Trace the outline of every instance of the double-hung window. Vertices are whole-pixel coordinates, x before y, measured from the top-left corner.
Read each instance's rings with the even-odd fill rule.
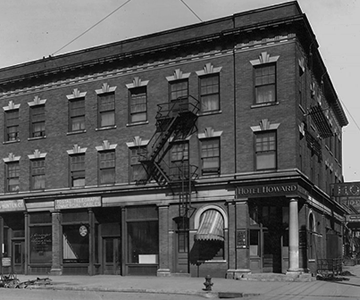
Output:
[[[45,159],[34,159],[30,161],[31,163],[31,189],[34,190],[38,190],[45,189]]]
[[[9,192],[18,192],[19,190],[19,185],[20,169],[19,162],[17,161],[13,162],[6,163],[6,191]]]
[[[99,169],[100,175],[99,173],[100,184],[114,184],[115,182],[115,152],[114,150],[110,150],[108,151],[100,151],[99,154]]]
[[[75,154],[69,156],[70,158],[70,186],[73,187],[81,187],[85,186],[85,154]]]
[[[45,136],[45,106],[43,105],[39,105],[35,106],[32,106],[30,109],[31,116],[30,127],[31,127],[30,132],[30,137],[41,137]]]
[[[201,107],[201,111],[204,112],[208,112],[219,111],[220,107],[219,98],[220,100],[219,93],[219,75],[220,74],[216,73],[214,74],[202,76],[200,78],[200,91]]]
[[[81,131],[85,130],[85,98],[77,98],[70,101],[69,100],[70,112],[70,118],[69,131],[72,132],[77,131]]]
[[[189,144],[186,140],[186,142],[177,142],[172,145],[171,150],[171,175],[177,179],[179,178],[182,179],[186,178],[188,176],[189,166]]]
[[[115,126],[115,94],[113,93],[106,93],[102,94],[98,94],[98,126],[99,128]]]
[[[5,123],[6,128],[5,139],[7,141],[17,141],[19,138],[19,112],[18,108],[13,110],[9,110],[5,112],[5,119],[6,125]]]
[[[170,101],[175,101],[179,98],[187,98],[188,96],[188,79],[183,79],[181,80],[177,80],[170,82],[170,91],[169,93]]]
[[[147,121],[147,87],[145,86],[139,86],[141,87],[136,87],[129,89],[130,113],[130,123],[143,122]]]
[[[208,138],[206,139],[202,139],[201,142],[201,151],[202,171],[202,175],[216,175],[220,174],[220,138]]]
[[[256,166],[256,170],[260,170],[275,169],[277,165],[277,150],[276,131],[265,131],[263,132],[256,132],[255,137],[255,146]]]
[[[259,104],[276,102],[276,64],[265,64],[263,65],[259,65],[254,68],[255,84],[255,100],[256,104]]]
[[[145,146],[136,146],[130,148],[130,161],[131,173],[130,178],[131,176],[131,181],[136,181],[142,179],[143,176],[145,171],[140,161],[141,159],[146,157],[147,153],[147,147]]]

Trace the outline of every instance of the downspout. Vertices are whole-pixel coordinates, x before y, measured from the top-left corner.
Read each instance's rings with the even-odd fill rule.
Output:
[[[235,174],[238,173],[237,166],[237,121],[236,117],[237,113],[236,96],[236,68],[235,53],[236,43],[234,40],[232,45],[233,49],[232,48],[233,56],[233,87],[234,107],[234,170]],[[233,24],[233,29],[235,29],[235,19],[233,14],[232,18]]]

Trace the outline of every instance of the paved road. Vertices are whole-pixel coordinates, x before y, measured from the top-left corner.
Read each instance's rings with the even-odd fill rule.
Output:
[[[131,300],[188,300],[205,299],[199,296],[193,295],[183,295],[163,294],[141,293],[106,292],[88,291],[77,291],[57,290],[15,289],[1,289],[0,294],[0,299],[3,300]]]

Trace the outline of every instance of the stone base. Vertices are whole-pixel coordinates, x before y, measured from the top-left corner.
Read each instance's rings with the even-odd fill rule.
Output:
[[[158,269],[157,272],[157,276],[160,277],[166,277],[171,276],[171,274],[170,269]]]
[[[53,275],[55,276],[62,275],[62,268],[52,268],[49,273],[49,275]]]
[[[242,277],[243,277],[244,274],[247,274],[251,273],[250,269],[228,269],[226,273],[226,279],[238,279]]]

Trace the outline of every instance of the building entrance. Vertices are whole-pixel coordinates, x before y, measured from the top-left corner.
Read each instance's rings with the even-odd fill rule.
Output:
[[[22,239],[22,241],[13,241],[12,244],[12,265],[13,273],[18,274],[24,274],[25,253],[25,243]]]
[[[106,237],[108,238],[103,238],[103,254],[104,252],[103,258],[104,274],[117,275],[121,275],[121,241],[120,237]]]

